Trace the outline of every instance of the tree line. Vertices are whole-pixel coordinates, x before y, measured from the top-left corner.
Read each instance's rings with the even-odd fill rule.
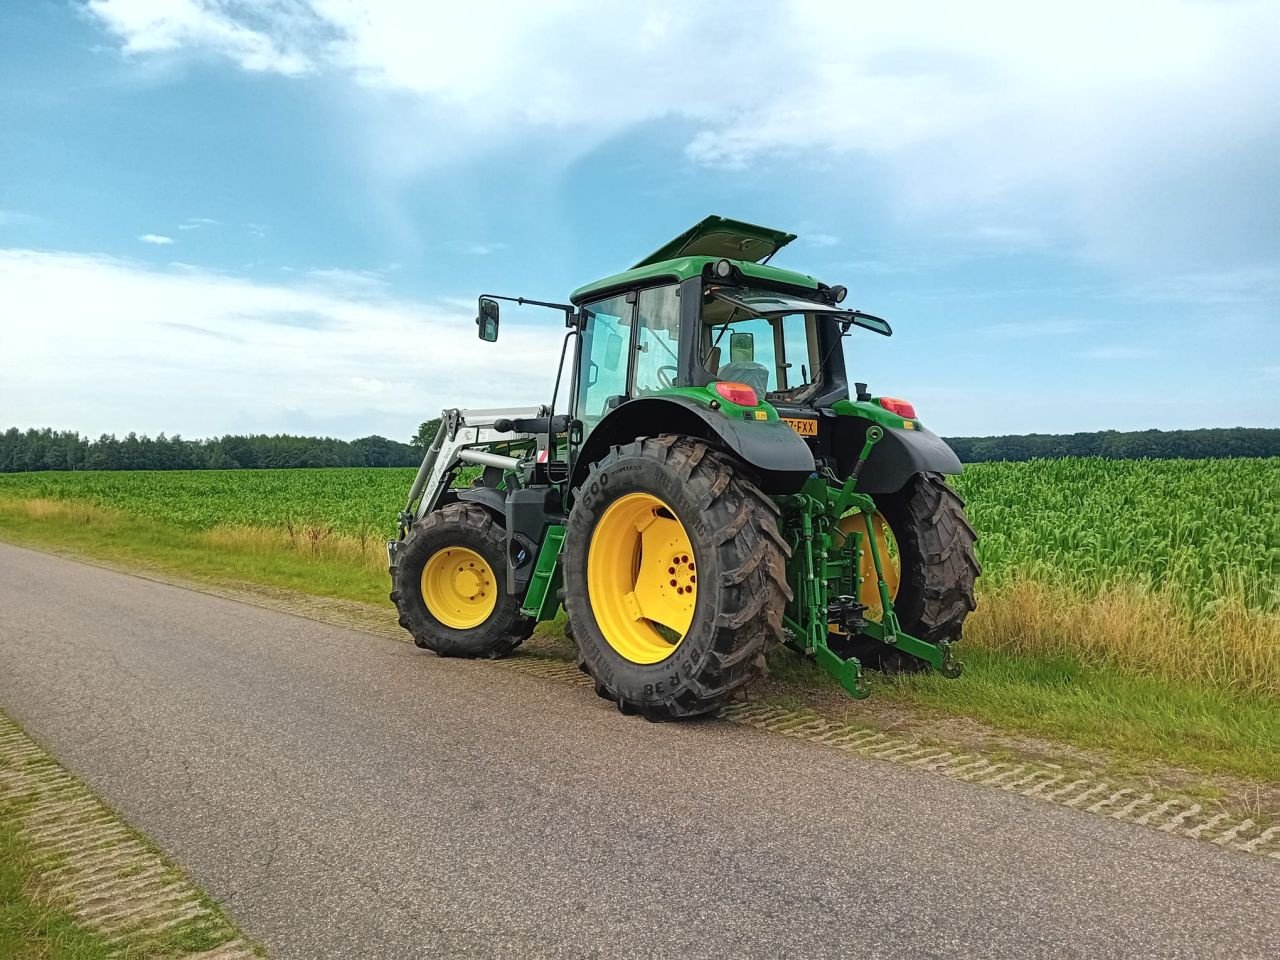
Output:
[[[1033,459],[1054,459],[1072,456],[1114,459],[1195,459],[1280,456],[1280,429],[1232,427],[1183,430],[1107,431],[1066,434],[1040,434],[945,438],[963,463],[971,463],[998,460],[1021,461]]]
[[[107,433],[94,440],[73,431],[10,428],[0,436],[0,473],[52,470],[136,470],[417,466],[439,426],[438,419],[424,422],[408,444],[375,435],[351,441],[287,435],[228,435],[218,438],[195,440],[161,434],[154,438],[130,433],[121,439]],[[1112,459],[1191,459],[1280,456],[1280,429],[1235,427],[1191,430],[1044,434],[945,438],[963,462],[1090,456]]]
[[[121,438],[106,433],[95,440],[71,431],[11,428],[0,436],[0,473],[48,470],[159,470],[400,466],[415,466],[422,460],[422,449],[377,435],[353,440],[282,435],[228,435],[218,438],[195,440],[161,434],[154,438],[132,432]]]

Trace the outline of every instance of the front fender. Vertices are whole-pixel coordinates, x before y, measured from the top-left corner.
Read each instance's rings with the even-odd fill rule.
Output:
[[[456,499],[465,501],[474,502],[486,508],[505,524],[506,493],[493,487],[481,487],[462,488],[455,492]]]
[[[796,491],[815,470],[813,455],[808,446],[792,429],[780,420],[749,420],[732,416],[682,396],[640,397],[622,404],[601,420],[580,448],[570,485],[577,487],[584,479],[591,463],[599,459],[613,446],[633,441],[638,437],[672,433],[697,436],[723,447],[755,471],[765,493],[778,494]]]

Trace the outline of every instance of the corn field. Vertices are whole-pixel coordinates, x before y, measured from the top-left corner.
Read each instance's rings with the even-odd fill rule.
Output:
[[[1196,617],[1215,610],[1225,596],[1239,598],[1249,610],[1280,614],[1280,458],[1182,461],[1114,461],[1080,458],[1019,463],[987,463],[970,466],[954,482],[965,498],[970,519],[979,535],[984,588],[995,588],[1023,578],[1094,593],[1114,587],[1138,587],[1172,597],[1186,613]],[[311,528],[360,537],[390,536],[414,472],[401,467],[234,471],[159,471],[14,474],[0,476],[0,498],[77,500],[194,530],[241,526]]]
[[[1005,655],[1059,656],[1136,673],[1280,697],[1280,458],[1185,461],[1115,461],[1088,459],[978,464],[955,479],[980,540],[979,609],[966,625],[964,647],[989,649]],[[190,531],[199,549],[254,553],[297,552],[315,560],[358,568],[371,579],[386,576],[382,542],[393,529],[415,471],[398,467],[234,471],[95,472],[0,475],[0,502],[19,502],[27,515],[55,522],[92,523],[94,510],[131,515]]]
[[[969,517],[980,537],[979,550],[988,586],[997,586],[1015,577],[1073,586],[1094,592],[1114,586],[1139,587],[1173,596],[1185,612],[1196,616],[1215,610],[1224,597],[1240,597],[1249,610],[1280,613],[1280,458],[1189,461],[1114,461],[1087,459],[978,464],[968,467],[955,484],[966,499]]]

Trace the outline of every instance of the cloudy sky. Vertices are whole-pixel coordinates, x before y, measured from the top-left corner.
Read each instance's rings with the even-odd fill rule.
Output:
[[[897,336],[848,341],[849,365],[878,392],[912,399],[928,425],[949,434],[1280,423],[1280,2],[870,3],[844,1],[432,3],[403,0],[32,0],[0,5],[0,424],[202,436],[250,430],[405,437],[443,406],[547,401],[562,329],[551,313],[506,311],[498,345],[475,340],[474,297],[479,291],[561,299],[576,285],[623,268],[710,212],[768,224],[802,235],[774,261],[850,287],[850,303],[893,320]]]

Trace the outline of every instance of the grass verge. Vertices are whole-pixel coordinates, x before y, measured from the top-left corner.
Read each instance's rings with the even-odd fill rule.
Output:
[[[104,960],[117,954],[118,950],[99,937],[81,927],[69,913],[41,902],[34,893],[36,875],[30,850],[20,837],[16,819],[6,815],[5,807],[0,804],[0,957],[16,960]]]
[[[1161,763],[1280,784],[1280,651],[1275,618],[1227,608],[1217,626],[1189,626],[1161,597],[1119,589],[1094,599],[1035,582],[1019,582],[983,594],[962,652],[967,671],[957,682],[930,675],[895,678],[872,677],[873,700],[855,704],[812,664],[779,650],[771,659],[772,676],[759,693],[782,701],[856,715],[889,707],[912,712],[915,719],[963,717],[1013,733],[1041,737],[1104,752],[1121,764]],[[144,566],[215,584],[244,583],[386,607],[385,557],[381,542],[332,534],[323,528],[216,528],[200,534],[70,501],[0,500],[0,538],[131,566]]]
[[[192,883],[190,878],[24,733],[16,722],[0,711],[0,958],[67,958],[73,960],[165,958],[169,960],[219,949],[227,960],[261,956],[260,949],[243,938],[218,905]]]

